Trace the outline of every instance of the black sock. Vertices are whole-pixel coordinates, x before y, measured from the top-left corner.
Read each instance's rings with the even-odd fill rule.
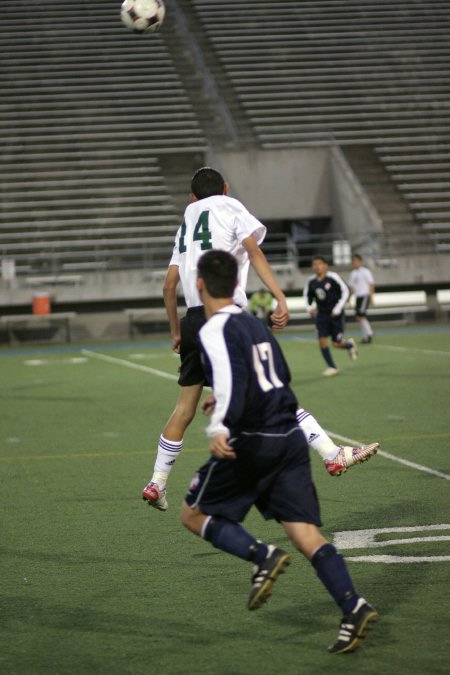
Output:
[[[349,614],[354,608],[360,596],[356,592],[344,559],[332,544],[327,543],[318,549],[314,554],[311,561],[316,570],[318,576],[336,602],[341,608],[345,616]]]
[[[326,348],[321,348],[321,352],[324,359],[328,366],[332,368],[336,368],[336,366],[331,355],[331,353],[328,347],[324,347]]]
[[[249,560],[259,564],[266,558],[268,551],[267,545],[259,542],[251,535],[239,524],[220,517],[212,516],[208,522],[203,533],[204,539],[211,542],[215,547],[245,560]]]

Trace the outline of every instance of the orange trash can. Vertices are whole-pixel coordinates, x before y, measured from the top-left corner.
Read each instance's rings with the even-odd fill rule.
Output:
[[[32,310],[33,314],[38,315],[45,315],[50,314],[51,309],[50,304],[50,295],[47,293],[38,293],[33,296],[32,303]]]

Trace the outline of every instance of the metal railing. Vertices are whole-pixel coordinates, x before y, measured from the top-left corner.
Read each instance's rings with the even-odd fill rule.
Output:
[[[308,233],[297,243],[289,233],[279,233],[269,234],[262,247],[270,263],[289,264],[293,267],[302,268],[310,266],[312,256],[319,255],[325,257],[332,264],[346,264],[350,262],[351,254],[357,252],[373,262],[382,265],[385,261],[422,254],[440,255],[450,253],[450,240],[428,232],[382,231],[377,230],[354,233],[350,235],[344,232]],[[82,272],[88,268],[105,270],[144,269],[148,270],[165,268],[169,262],[172,250],[172,240],[168,238],[160,238],[165,241],[157,242],[149,236],[148,241],[141,238],[137,241],[123,239],[120,246],[112,239],[110,247],[107,239],[102,240],[101,245],[90,245],[88,241],[71,250],[69,243],[64,249],[48,247],[39,251],[33,248],[13,252],[6,247],[0,246],[0,261],[14,261],[16,274],[59,274],[68,270]]]

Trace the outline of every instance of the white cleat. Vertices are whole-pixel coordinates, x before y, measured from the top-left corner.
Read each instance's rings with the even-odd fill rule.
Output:
[[[353,338],[349,338],[348,341],[351,345],[350,349],[348,349],[349,356],[351,360],[356,361],[358,357],[358,353],[357,349],[356,344]]]
[[[322,373],[323,376],[330,377],[339,374],[339,370],[337,368],[329,367]]]
[[[338,476],[346,472],[349,467],[356,464],[360,464],[368,460],[377,453],[380,443],[371,443],[373,444],[364,445],[355,448],[347,446],[342,446],[336,456],[330,460],[325,460],[325,465],[330,475]]]

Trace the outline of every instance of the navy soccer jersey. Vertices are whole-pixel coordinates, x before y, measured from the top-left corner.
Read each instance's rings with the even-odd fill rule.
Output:
[[[343,310],[346,302],[349,296],[349,291],[347,286],[338,274],[328,271],[323,279],[320,280],[314,275],[309,278],[307,286],[305,288],[304,295],[308,311],[315,301],[318,311],[325,314],[340,314]]]
[[[199,333],[203,353],[205,370],[214,392],[216,403],[207,432],[210,436],[225,432],[229,436],[235,436],[244,431],[262,430],[291,424],[296,425],[297,398],[289,386],[290,378],[289,369],[279,346],[263,322],[234,305],[230,305],[217,312],[202,328]]]

